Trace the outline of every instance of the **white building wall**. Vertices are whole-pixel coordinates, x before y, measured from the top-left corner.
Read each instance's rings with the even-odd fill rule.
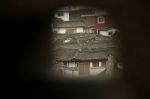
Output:
[[[92,62],[91,61],[90,64],[90,70],[93,66]]]
[[[89,29],[89,33],[92,33],[92,29]]]
[[[110,35],[109,35],[108,31],[100,31],[100,34],[104,36],[112,36]]]
[[[75,67],[75,62],[71,62],[67,63],[70,65],[67,66],[71,67]]]
[[[77,33],[83,33],[83,28],[82,27],[78,27],[77,29]]]
[[[57,32],[57,33],[61,34],[65,34],[66,33],[66,29],[64,28],[60,28],[56,30]]]
[[[52,30],[55,31],[60,34],[66,34],[67,30],[66,32],[66,28],[56,28]],[[76,32],[74,33],[84,33],[83,28],[76,28]]]
[[[109,37],[113,35],[114,35],[117,30],[115,29],[110,29],[112,30],[104,31],[100,31],[100,34],[104,36],[109,36]],[[111,31],[111,35],[109,34]]]
[[[58,15],[57,11],[54,16],[54,17],[62,19],[64,21],[69,21],[69,12],[62,12],[64,13],[63,16],[58,16]]]
[[[99,67],[103,66],[102,65],[102,62],[99,62]]]

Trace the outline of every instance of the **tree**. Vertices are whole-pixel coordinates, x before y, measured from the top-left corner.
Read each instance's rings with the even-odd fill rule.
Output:
[[[105,74],[106,72],[106,77],[109,78],[111,78],[113,74],[114,67],[115,63],[114,56],[110,55],[108,57],[108,61],[106,63],[106,70]]]

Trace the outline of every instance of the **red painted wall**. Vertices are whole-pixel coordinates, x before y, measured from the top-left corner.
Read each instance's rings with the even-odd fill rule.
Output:
[[[84,21],[85,19],[85,24],[88,25],[93,25],[97,28],[95,29],[100,29],[102,27],[110,25],[112,23],[111,19],[107,16],[105,16],[105,23],[99,24],[98,21],[98,16],[89,16],[85,17]]]
[[[88,16],[84,18],[85,20],[85,24],[88,25],[95,25],[95,27],[97,23],[97,19],[96,16]]]

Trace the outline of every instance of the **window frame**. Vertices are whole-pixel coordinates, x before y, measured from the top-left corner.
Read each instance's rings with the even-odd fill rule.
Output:
[[[105,22],[105,17],[99,17],[98,16],[97,21],[99,24],[104,24]],[[104,19],[102,20],[104,21],[100,21],[100,18]]]

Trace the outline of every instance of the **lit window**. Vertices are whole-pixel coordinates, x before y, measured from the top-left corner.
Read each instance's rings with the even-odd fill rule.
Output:
[[[102,24],[103,23],[105,22],[105,18],[103,17],[98,17],[98,23]]]

